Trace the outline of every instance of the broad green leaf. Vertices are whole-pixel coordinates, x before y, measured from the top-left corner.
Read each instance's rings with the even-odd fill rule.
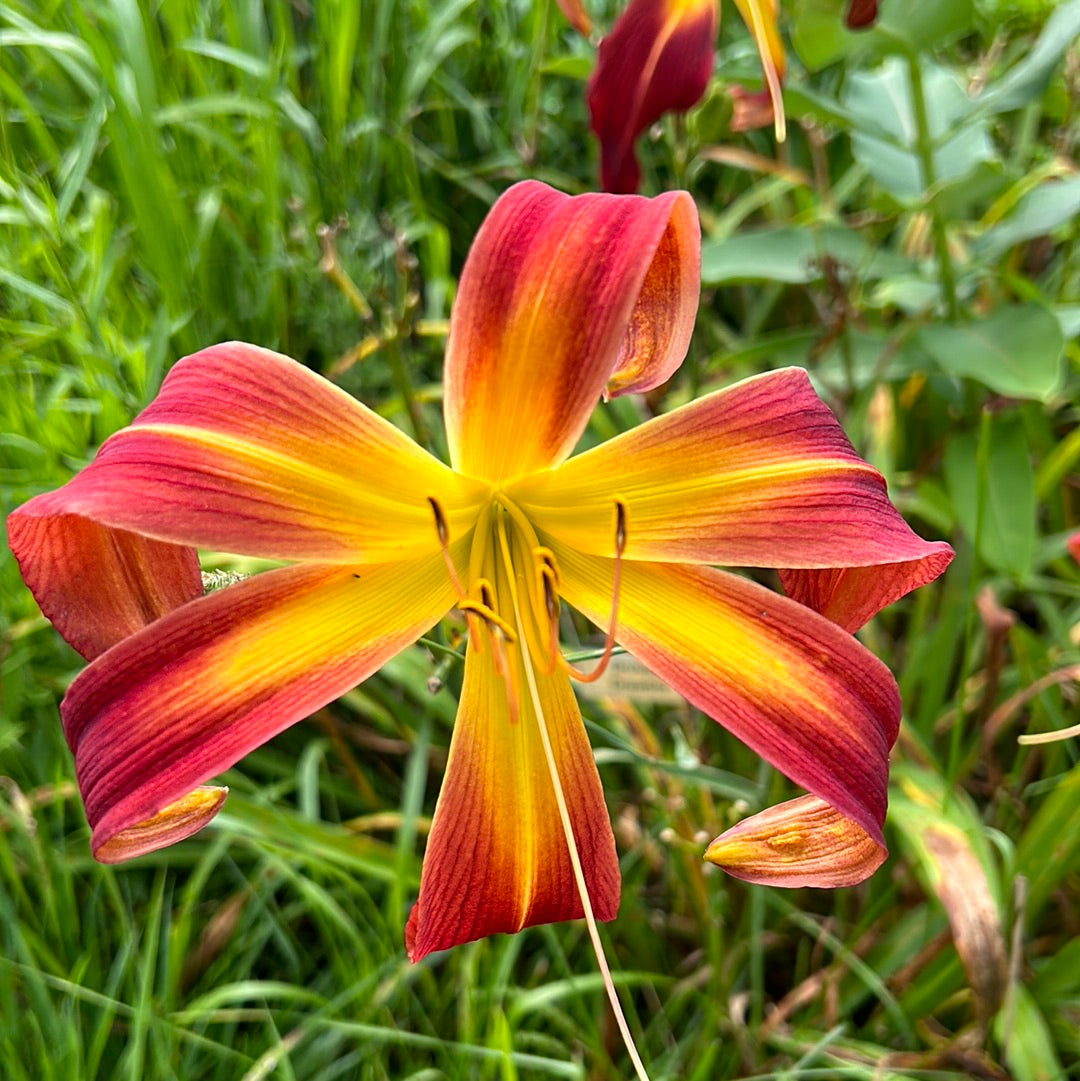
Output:
[[[1018,243],[1047,234],[1075,218],[1080,212],[1080,176],[1062,180],[1050,180],[1034,188],[1020,199],[1008,217],[985,232],[978,242],[979,252],[992,258]]]
[[[1059,323],[1063,337],[1067,341],[1080,335],[1080,305],[1073,304],[1071,305],[1058,305],[1054,307],[1054,313]]]
[[[994,1034],[997,1042],[1003,1049],[1004,1059],[1015,1081],[1058,1081],[1066,1076],[1054,1050],[1054,1042],[1046,1020],[1031,995],[1022,983],[1014,982],[1010,988],[1005,1006],[995,1019]]]
[[[871,71],[854,72],[846,84],[842,102],[853,119],[852,148],[856,159],[865,166],[879,185],[901,202],[918,201],[929,186],[918,153],[918,131],[907,62],[893,56]],[[985,122],[976,120],[957,123],[970,113],[970,99],[954,72],[927,61],[921,63],[923,88],[926,101],[929,134],[933,144],[932,157],[935,185],[958,181],[970,174],[980,162],[994,160],[995,154]]]
[[[945,478],[959,524],[970,539],[978,544],[980,555],[994,569],[1022,578],[1030,571],[1036,540],[1034,476],[1022,423],[1019,418],[999,416],[988,419],[990,428],[985,463],[979,460],[978,437],[969,431],[955,436],[946,445],[944,461]]]
[[[973,0],[936,0],[932,3],[905,4],[901,3],[882,4],[875,26],[863,31],[849,32],[843,23],[848,0],[797,0],[791,5],[790,31],[793,49],[808,70],[815,71],[842,58],[862,52],[874,56],[905,51],[920,53],[939,48],[953,38],[970,30],[974,21]]]
[[[842,265],[842,271],[864,280],[912,271],[914,265],[903,257],[874,249],[862,234],[839,226],[826,225],[819,227],[781,228],[742,233],[720,241],[704,240],[702,247],[702,281],[711,285],[750,280],[767,280],[798,284],[819,281],[824,277],[823,260],[829,258]]]
[[[1055,9],[1047,21],[1034,45],[1019,62],[1002,77],[991,84],[977,100],[976,105],[982,111],[1001,112],[1021,108],[1042,94],[1052,74],[1074,39],[1080,32],[1080,0],[1070,0]]]
[[[958,326],[939,324],[925,326],[918,331],[917,340],[946,373],[973,378],[1000,394],[1027,399],[1046,400],[1057,391],[1061,374],[1061,360],[1064,344],[1060,322],[1054,315],[1039,305],[1000,306],[984,319]]]

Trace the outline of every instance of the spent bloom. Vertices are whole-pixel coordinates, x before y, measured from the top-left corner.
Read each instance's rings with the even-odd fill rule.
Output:
[[[942,572],[952,550],[915,537],[888,501],[882,477],[859,458],[799,368],[776,371],[722,389],[571,458],[599,397],[655,388],[676,370],[687,348],[697,306],[700,232],[690,196],[568,196],[528,181],[501,196],[478,233],[462,274],[447,345],[444,397],[449,467],[344,392],[288,358],[247,344],[216,345],[176,363],[152,403],[63,488],[34,498],[8,517],[9,542],[43,611],[90,663],[68,689],[60,709],[98,859],[117,862],[186,837],[214,817],[226,791],[206,783],[258,745],[361,682],[457,606],[469,626],[459,710],[406,939],[411,958],[489,934],[580,916],[589,900],[598,919],[614,917],[620,895],[616,851],[599,779],[570,682],[576,674],[559,650],[560,608],[565,601],[607,632],[606,657],[616,642],[811,794],[740,825],[709,856],[751,880],[835,884],[863,877],[882,859],[888,757],[900,720],[897,688],[887,669],[849,633],[885,605]],[[286,563],[203,596],[196,546]],[[780,568],[785,597],[716,565]]]

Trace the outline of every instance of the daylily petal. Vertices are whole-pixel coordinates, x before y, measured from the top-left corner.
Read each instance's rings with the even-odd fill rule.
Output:
[[[7,519],[8,539],[23,578],[45,615],[72,646],[89,661],[166,613],[203,594],[197,554],[193,549],[151,540],[126,531],[112,529],[72,514],[37,512],[49,499],[41,496],[13,512]]]
[[[696,209],[688,194],[674,191],[651,200],[591,194],[570,197],[536,182],[524,182],[509,189],[495,204],[480,230],[465,264],[451,318],[445,370],[444,406],[451,459],[457,469],[495,484],[557,463],[570,454],[610,378],[617,392],[649,388],[669,377],[685,355],[697,305],[700,240]]]
[[[594,555],[614,555],[614,497],[626,508],[626,558],[761,567],[822,567],[860,565],[900,564],[923,582],[939,574],[952,554],[947,545],[925,543],[914,534],[889,502],[882,476],[858,457],[835,417],[814,392],[804,370],[789,368],[748,379],[655,419],[567,461],[557,469],[520,480],[507,491],[537,526],[561,542]],[[881,576],[887,590],[898,574],[890,570]]]
[[[786,123],[780,85],[785,71],[785,56],[777,21],[777,0],[734,0],[743,20],[752,33],[761,60],[770,101],[777,139],[782,142],[786,136]],[[746,130],[737,127],[732,130]]]
[[[854,885],[866,879],[881,865],[887,853],[880,841],[872,837],[855,821],[842,815],[827,803],[814,796],[803,796],[769,808],[741,821],[714,840],[706,850],[705,859],[718,865],[734,877],[753,883],[795,888],[806,886],[830,888]]]
[[[785,593],[793,599],[820,613],[847,631],[854,632],[885,607],[901,597],[941,575],[954,558],[954,551],[944,542],[922,542],[925,550],[923,555],[912,559],[872,566],[846,567],[821,570],[781,569],[778,574]]]
[[[40,516],[79,515],[107,525],[164,540],[267,558],[319,562],[383,562],[439,550],[428,494],[439,498],[453,537],[470,526],[483,487],[456,475],[389,424],[333,385],[286,357],[244,343],[213,346],[176,363],[153,402],[126,428],[107,440],[92,463],[64,487],[31,500],[21,512]]]
[[[1080,560],[1080,532],[1076,532],[1069,537],[1066,542],[1066,546],[1068,551],[1078,563]]]
[[[527,926],[581,917],[582,912],[535,714],[526,693],[517,722],[509,720],[504,682],[495,671],[492,650],[468,647],[463,690],[451,741],[450,756],[425,854],[419,898],[409,918],[405,941],[411,961],[432,952],[498,932],[515,932]],[[619,902],[619,872],[612,832],[598,776],[573,692],[565,675],[538,675],[538,687],[594,913],[599,920],[614,919]]]
[[[885,811],[888,753],[899,729],[900,703],[896,685],[887,668],[851,636],[810,610],[745,579],[710,568],[623,561],[616,639],[666,683],[724,726],[793,781],[855,820],[880,844]],[[597,624],[606,625],[612,596],[613,560],[583,555],[556,543],[553,548],[560,571],[560,594]]]
[[[348,568],[299,566],[270,571],[191,602],[105,652],[74,680],[60,708],[65,734],[75,757],[77,778],[93,833],[92,850],[108,859],[130,854],[119,835],[143,825],[187,796],[196,820],[202,806],[192,790],[258,745],[356,685],[436,622],[455,599],[440,555],[409,562]],[[168,828],[159,836],[148,828],[141,850],[179,838]],[[175,826],[182,807],[165,815]],[[456,544],[455,557],[464,558],[464,548]]]
[[[200,786],[146,819],[102,837],[93,850],[94,857],[100,862],[108,864],[122,862],[181,841],[202,829],[220,810],[229,794],[226,786]]]
[[[601,186],[609,192],[636,193],[641,172],[634,153],[634,140],[666,111],[686,111],[700,100],[711,78],[717,17],[717,0],[632,0],[599,46],[596,64],[586,91],[593,129],[601,144]]]

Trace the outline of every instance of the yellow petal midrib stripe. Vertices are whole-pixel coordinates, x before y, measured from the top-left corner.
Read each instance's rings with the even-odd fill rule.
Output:
[[[536,494],[521,495],[514,485],[508,486],[507,493],[526,510],[538,514],[581,511],[583,501],[602,501],[606,509],[618,498],[628,502],[636,500],[649,501],[698,492],[722,492],[726,489],[744,488],[774,480],[794,480],[820,478],[826,473],[831,477],[846,474],[879,477],[878,471],[865,463],[832,459],[806,459],[793,463],[781,463],[681,478],[665,483],[658,467],[654,477],[635,480],[625,472],[620,476],[612,470],[610,476],[593,480],[570,478],[563,485],[553,476],[537,488]],[[677,473],[679,463],[675,460],[670,467],[671,473]],[[549,502],[542,498],[550,492]]]
[[[415,510],[417,517],[429,518],[431,513],[427,500],[428,488],[435,489],[443,500],[449,491],[458,496],[457,504],[449,508],[455,515],[478,506],[487,486],[453,471],[418,447],[416,455],[403,448],[383,451],[390,459],[400,453],[405,460],[400,464],[410,467],[415,466],[430,473],[429,483],[415,488],[415,499],[385,494],[387,477],[380,477],[378,483],[352,485],[341,473],[318,465],[307,459],[286,454],[268,446],[224,433],[204,431],[180,425],[144,424],[132,426],[128,431],[134,434],[149,433],[179,442],[224,452],[239,460],[308,478],[322,490],[336,492],[349,499],[362,500],[365,505],[376,503],[399,512]],[[269,488],[269,484],[259,482],[262,487]]]

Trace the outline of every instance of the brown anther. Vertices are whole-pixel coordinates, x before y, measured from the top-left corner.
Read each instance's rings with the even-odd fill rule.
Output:
[[[545,606],[548,617],[553,623],[557,623],[560,609],[557,588],[557,582],[553,570],[549,567],[545,567],[541,572],[541,577],[543,584]]]
[[[449,533],[444,514],[441,507],[438,502],[434,497],[428,496],[427,499],[431,507],[435,520],[438,539],[442,546],[447,547],[449,543]]]
[[[615,499],[616,514],[615,541],[616,555],[621,556],[625,550],[627,539],[627,513],[625,503],[619,499]]]

